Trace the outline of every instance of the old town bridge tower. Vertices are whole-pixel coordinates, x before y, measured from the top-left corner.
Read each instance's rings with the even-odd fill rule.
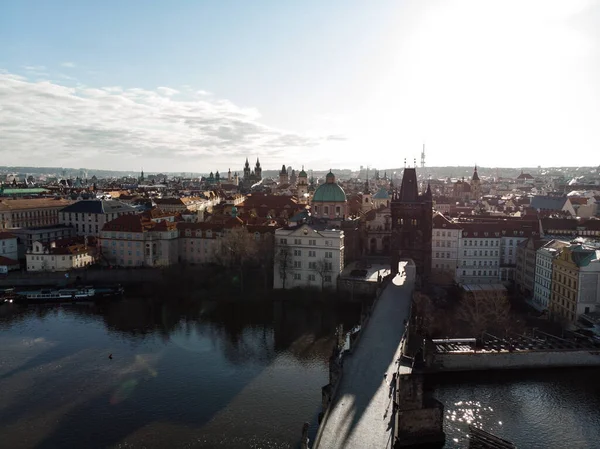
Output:
[[[396,273],[398,269],[398,264],[401,259],[412,259],[416,266],[416,272],[421,283],[426,282],[431,272],[432,246],[432,233],[433,205],[431,189],[428,184],[426,193],[419,195],[416,168],[405,168],[400,190],[393,191],[391,204],[392,226],[392,272]]]

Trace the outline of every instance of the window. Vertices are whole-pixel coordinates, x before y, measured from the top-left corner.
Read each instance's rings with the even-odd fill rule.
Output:
[[[294,273],[294,280],[301,280],[301,274],[299,273]]]
[[[287,244],[287,239],[283,238],[280,239],[280,244]]]
[[[439,258],[439,252],[434,253],[437,255],[434,257]]]
[[[324,213],[325,215],[329,215],[329,206],[324,206]]]
[[[316,246],[316,240],[309,240],[309,245],[312,246]]]
[[[311,269],[316,269],[316,262],[309,262],[308,266],[310,270]]]
[[[464,256],[467,256],[467,250],[464,250]]]
[[[309,274],[308,279],[310,281],[315,281],[316,279],[314,274]]]
[[[333,253],[329,251],[326,251],[325,254],[325,258],[333,258]]]
[[[324,276],[324,282],[331,282],[331,276]]]
[[[301,256],[301,250],[294,249],[294,253],[293,251],[294,256]]]
[[[448,253],[450,252],[446,253],[446,258],[450,258],[450,253]]]
[[[309,257],[316,257],[316,251],[309,251],[308,254]]]
[[[302,244],[302,240],[300,239],[294,239],[294,244],[296,245],[300,245]]]
[[[294,261],[294,268],[300,268],[302,267],[301,262],[302,261]]]

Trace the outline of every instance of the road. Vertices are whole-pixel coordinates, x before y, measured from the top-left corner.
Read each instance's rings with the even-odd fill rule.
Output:
[[[344,359],[343,377],[336,396],[333,400],[329,414],[315,446],[322,449],[345,448],[392,448],[393,416],[390,383],[393,374],[398,368],[396,361],[400,355],[400,344],[404,329],[403,321],[408,318],[414,282],[397,275],[383,291],[376,305],[372,316],[354,352]],[[401,368],[409,372],[408,368]]]

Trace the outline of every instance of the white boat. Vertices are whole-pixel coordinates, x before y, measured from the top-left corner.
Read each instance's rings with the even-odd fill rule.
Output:
[[[45,289],[34,291],[30,291],[21,293],[27,300],[34,301],[59,301],[92,299],[96,294],[95,289],[90,287],[87,287],[79,289],[61,289],[59,290]]]

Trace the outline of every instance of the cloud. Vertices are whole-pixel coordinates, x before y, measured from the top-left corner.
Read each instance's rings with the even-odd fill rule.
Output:
[[[243,108],[225,99],[204,96],[181,99],[178,91],[167,87],[160,87],[154,90],[136,88],[124,89],[117,86],[94,88],[83,85],[67,86],[51,81],[33,82],[23,77],[0,70],[0,159],[18,159],[21,164],[39,165],[49,160],[66,159],[75,164],[91,163],[100,160],[113,164],[116,169],[124,167],[124,163],[135,158],[148,158],[159,159],[170,165],[204,157],[226,160],[248,154],[263,156],[289,155],[315,146],[337,136],[309,136],[277,129],[259,122],[260,114],[255,108]]]
[[[61,66],[67,68],[72,68],[76,67],[76,64],[72,62],[65,62],[61,63]]]

